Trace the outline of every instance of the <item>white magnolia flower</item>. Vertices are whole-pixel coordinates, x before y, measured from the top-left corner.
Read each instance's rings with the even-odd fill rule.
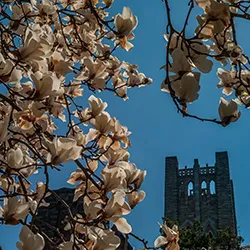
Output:
[[[66,182],[72,185],[74,185],[78,182],[81,181],[85,181],[86,179],[86,175],[84,173],[81,169],[76,169],[76,172],[72,172],[68,181]]]
[[[125,100],[129,99],[128,98],[127,93],[127,88],[125,79],[120,75],[116,75],[112,77],[112,84],[116,89],[116,93],[117,95]],[[130,80],[133,76],[131,76],[131,78],[129,77]]]
[[[121,14],[117,14],[115,17],[114,22],[115,28],[117,29],[117,33],[119,37],[128,36],[136,27],[138,23],[138,21],[137,17],[133,15],[130,9],[131,8],[125,7],[123,9],[122,16]]]
[[[171,39],[170,36],[168,34],[164,34],[163,36],[164,38],[168,43],[169,50],[172,51],[177,48],[185,48],[185,45],[184,45],[182,37],[177,33],[174,32],[171,36]]]
[[[109,75],[107,71],[106,72],[106,67],[107,67],[103,62],[99,60],[93,61],[92,57],[85,57],[84,60],[85,71],[80,73],[76,75],[76,80],[86,80],[91,82],[91,86],[96,89],[101,90],[103,90],[106,86],[106,81]]]
[[[160,236],[155,240],[154,245],[157,248],[163,247],[163,246],[167,245],[166,250],[180,250],[178,242],[179,240],[179,235],[178,228],[175,224],[172,229],[167,226],[165,222],[164,224],[160,224],[160,226],[164,234],[164,236]]]
[[[40,11],[47,14],[48,15],[54,15],[56,13],[57,7],[56,9],[57,5],[52,2],[54,1],[48,0],[42,0],[42,2],[41,3],[37,3],[36,6],[39,10]]]
[[[56,51],[52,54],[51,59],[51,63],[53,66],[53,70],[58,74],[63,76],[73,71],[71,67],[72,66],[71,63],[66,60],[63,56],[61,52]]]
[[[230,95],[232,92],[232,87],[235,82],[236,84],[236,78],[235,80],[236,73],[234,71],[230,70],[230,71],[220,68],[217,70],[217,74],[220,79],[220,81],[217,86],[218,87],[220,88],[223,87],[223,89],[222,93],[226,95]]]
[[[17,173],[21,173],[26,177],[30,176],[35,170],[35,164],[34,166],[35,161],[29,156],[28,151],[23,148],[19,147],[17,148],[13,148],[8,151],[7,158],[7,163],[9,167],[13,169],[12,173],[17,174]]]
[[[129,152],[126,149],[122,148],[111,148],[111,147],[106,151],[105,151],[101,158],[104,161],[108,163],[110,164],[108,165],[112,165],[121,160],[122,161],[128,161],[130,156]]]
[[[193,67],[192,67],[191,63],[184,54],[184,53],[180,48],[176,48],[171,54],[173,61],[172,65],[169,67],[169,71],[172,72],[177,73],[175,74],[181,75],[185,73],[186,72],[190,72],[195,68]]]
[[[47,162],[51,162],[54,165],[59,165],[66,162],[70,161],[75,160],[81,157],[81,153],[82,147],[78,146],[76,140],[71,138],[61,138],[57,139],[55,138],[52,142],[50,141],[46,141],[45,144],[48,148],[49,150],[49,154],[47,158]]]
[[[103,206],[103,201],[99,199],[93,201],[91,200],[86,196],[84,198],[84,213],[86,217],[87,220],[91,220],[96,219],[101,215],[101,213]]]
[[[4,198],[4,208],[0,210],[0,216],[3,216],[6,224],[14,225],[18,224],[20,219],[24,218],[28,215],[30,207],[32,206],[32,202],[26,202],[23,198],[19,200],[17,196],[14,197]]]
[[[20,241],[22,242],[17,242],[17,244],[16,245],[19,250],[43,250],[45,246],[45,242],[43,238],[39,233],[35,234],[30,230],[28,226],[24,225],[19,235]]]
[[[90,240],[90,241],[94,243],[91,249],[96,250],[113,250],[117,249],[120,244],[120,238],[114,234],[116,233],[110,229],[105,229],[105,230],[98,227],[91,226],[88,231],[88,236]]]
[[[9,59],[5,60],[1,53],[0,54],[0,75],[1,81],[13,83],[19,82],[22,76],[22,71],[18,69],[17,68],[14,63]]]
[[[124,143],[125,147],[126,147],[130,146],[130,142],[129,138],[128,138],[131,133],[126,126],[122,126],[119,121],[115,118],[113,119],[112,136],[113,141],[116,141],[113,146],[116,147],[120,148],[120,142]]]
[[[238,45],[237,46],[234,42],[230,41],[227,41],[229,42],[226,42],[224,46],[227,51],[229,58],[232,63],[236,63],[238,61],[243,62],[241,63],[245,64],[247,63],[247,59],[246,58],[243,54],[243,52],[242,48]]]
[[[36,73],[31,75],[31,79],[32,79],[36,87],[36,90],[35,97],[42,98],[44,98],[49,96],[53,96],[62,95],[64,91],[63,92],[63,88],[60,87],[61,82],[60,81],[55,74],[51,73],[43,74],[40,72],[36,72]]]
[[[125,218],[121,218],[120,216],[125,215],[130,213],[131,209],[128,204],[125,200],[125,192],[123,191],[116,191],[116,192],[112,194],[111,198],[108,200],[107,204],[103,210],[104,216],[104,218],[108,221],[112,221],[120,232],[123,233],[129,233],[133,230],[132,229],[130,225]]]
[[[138,191],[140,192],[134,191],[131,193],[127,194],[128,202],[132,210],[139,202],[140,202],[144,200],[146,195],[146,193],[142,190]]]
[[[229,123],[237,121],[241,114],[238,109],[238,104],[233,100],[232,100],[229,102],[222,97],[221,97],[220,101],[219,110],[219,115],[223,126],[227,126]]]
[[[86,137],[86,143],[96,139],[96,138],[102,134],[104,134],[112,130],[113,125],[113,121],[110,116],[107,112],[104,111],[94,118],[90,120],[90,124],[96,129],[89,129],[89,131]]]
[[[42,198],[45,198],[49,196],[51,194],[47,192],[45,196],[44,195],[46,191],[46,184],[45,184],[41,182],[37,182],[36,185],[36,190],[35,194],[34,199],[35,202],[39,203]],[[40,205],[41,206],[49,206],[49,203],[46,203],[44,199],[43,199]]]
[[[52,30],[48,27],[50,26],[45,25],[41,27],[40,26],[35,24],[30,27],[27,28],[25,34],[24,43],[23,47],[20,48],[20,56],[22,60],[29,63],[35,61],[40,61],[47,57],[48,57],[49,54],[51,50],[53,44],[52,44],[54,39]]]
[[[192,40],[191,47],[190,45],[191,49],[189,51],[189,55],[191,60],[193,64],[197,69],[203,73],[207,73],[211,71],[213,64],[213,62],[212,61],[207,59],[207,55],[208,55],[210,51],[209,48],[198,40]]]
[[[186,102],[191,103],[197,99],[198,99],[199,95],[198,93],[200,89],[199,82],[200,77],[200,73],[196,72],[191,72],[183,75],[180,80],[175,80],[179,77],[177,76],[170,77],[171,85],[171,86],[175,93],[175,95],[179,97],[181,102],[186,103]],[[167,85],[164,80],[161,87],[161,91],[170,93],[170,91],[168,85]]]
[[[218,34],[224,31],[230,24],[230,14],[229,5],[223,2],[218,2],[214,0],[196,0],[197,4],[204,9],[205,12],[206,13],[200,16],[196,16],[199,23],[199,27],[196,29],[196,33],[199,33],[199,37],[203,39],[208,39],[213,38],[214,34]]]
[[[97,98],[93,95],[91,95],[88,100],[90,106],[90,110],[89,110],[91,114],[95,117],[100,114],[105,110],[108,105],[105,101],[104,103],[100,98]]]
[[[102,174],[104,181],[104,186],[105,190],[110,191],[114,189],[119,189],[124,190],[128,189],[129,184],[130,185],[134,185],[135,189],[139,189],[145,177],[146,173],[146,171],[140,171],[142,170],[136,168],[135,164],[133,164],[129,162],[123,161],[119,161],[112,165],[108,165],[103,169]]]
[[[205,7],[205,10],[208,15],[208,19],[216,19],[221,21],[226,28],[230,23],[230,14],[229,5],[225,3],[221,2],[217,2],[216,0],[210,0],[210,5]]]
[[[7,163],[11,168],[18,169],[22,167],[24,159],[23,160],[24,156],[22,150],[19,146],[17,149],[11,149],[8,151],[7,162]]]

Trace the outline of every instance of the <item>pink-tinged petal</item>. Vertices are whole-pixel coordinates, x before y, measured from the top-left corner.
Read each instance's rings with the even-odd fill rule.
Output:
[[[118,219],[114,222],[114,223],[119,231],[122,233],[128,234],[129,233],[132,231],[132,227],[129,224],[125,218],[120,218]]]
[[[156,248],[161,247],[168,243],[167,239],[163,236],[159,236],[154,242],[154,245]]]
[[[95,140],[100,134],[100,132],[98,130],[94,129],[90,128],[92,129],[89,129],[89,131],[86,137],[86,144],[91,141]]]

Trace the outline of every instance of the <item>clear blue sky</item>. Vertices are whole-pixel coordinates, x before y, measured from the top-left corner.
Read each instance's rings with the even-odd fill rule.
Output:
[[[250,141],[250,131],[248,127],[250,120],[250,111],[242,109],[242,115],[238,122],[224,128],[214,124],[204,123],[188,118],[182,118],[177,112],[168,95],[160,91],[160,86],[165,74],[160,69],[165,60],[165,41],[162,36],[165,31],[166,18],[164,5],[161,0],[148,1],[142,0],[115,0],[115,10],[122,12],[122,6],[129,6],[138,17],[140,23],[135,31],[136,39],[132,42],[135,46],[130,53],[118,52],[120,58],[139,65],[141,71],[153,79],[153,84],[145,88],[129,90],[129,100],[125,102],[109,93],[99,94],[103,99],[109,101],[108,111],[130,129],[132,146],[130,150],[132,160],[139,168],[147,170],[146,180],[142,188],[147,192],[146,200],[137,206],[128,219],[132,225],[134,233],[143,238],[147,239],[152,245],[154,240],[159,234],[159,228],[156,221],[160,221],[163,215],[164,195],[164,165],[166,156],[177,156],[181,167],[187,166],[192,167],[194,158],[198,158],[202,167],[206,164],[213,165],[215,161],[215,151],[229,151],[231,177],[234,183],[236,211],[239,232],[245,240],[244,244],[250,244],[250,229],[249,225],[250,217],[250,188],[249,184],[250,170],[250,159],[249,155]],[[201,88],[199,101],[190,106],[190,111],[213,118],[218,117],[217,110],[221,89],[215,89],[218,79],[215,71],[201,78]],[[18,236],[17,227],[13,228],[0,225],[0,242],[5,250],[14,250]],[[172,10],[175,18],[175,25],[180,26],[186,10],[187,1],[175,0]],[[69,174],[75,167],[68,164],[64,172],[53,174],[52,188],[58,188],[64,186]],[[247,41],[244,42],[244,28],[238,34],[245,51],[250,55]],[[244,23],[238,23],[238,28],[242,25],[246,27]],[[135,244],[137,250],[141,245]],[[190,26],[189,34],[193,30]]]

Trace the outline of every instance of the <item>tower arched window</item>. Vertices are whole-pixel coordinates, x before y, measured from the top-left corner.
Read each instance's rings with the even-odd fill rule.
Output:
[[[210,186],[209,184],[210,188],[210,194],[215,194],[216,192],[215,183],[212,179],[210,182]]]
[[[201,186],[202,189],[207,189],[207,183],[204,181],[202,181]]]
[[[207,193],[207,185],[206,181],[203,180],[201,184],[201,195],[206,195]]]
[[[194,194],[194,190],[193,186],[194,188],[193,182],[189,182],[188,185],[188,196],[193,196]]]

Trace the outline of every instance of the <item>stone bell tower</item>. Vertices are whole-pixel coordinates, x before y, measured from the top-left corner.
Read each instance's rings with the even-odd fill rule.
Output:
[[[216,235],[216,230],[228,228],[229,227],[236,235],[236,222],[234,198],[233,184],[230,176],[228,158],[227,152],[216,152],[216,160],[214,166],[200,166],[198,159],[194,159],[194,164],[192,168],[179,168],[178,160],[177,157],[166,157],[165,186],[165,207],[164,215],[171,220],[179,222],[180,226],[187,227],[192,225],[194,219],[198,219],[206,232],[210,232],[214,235]]]

